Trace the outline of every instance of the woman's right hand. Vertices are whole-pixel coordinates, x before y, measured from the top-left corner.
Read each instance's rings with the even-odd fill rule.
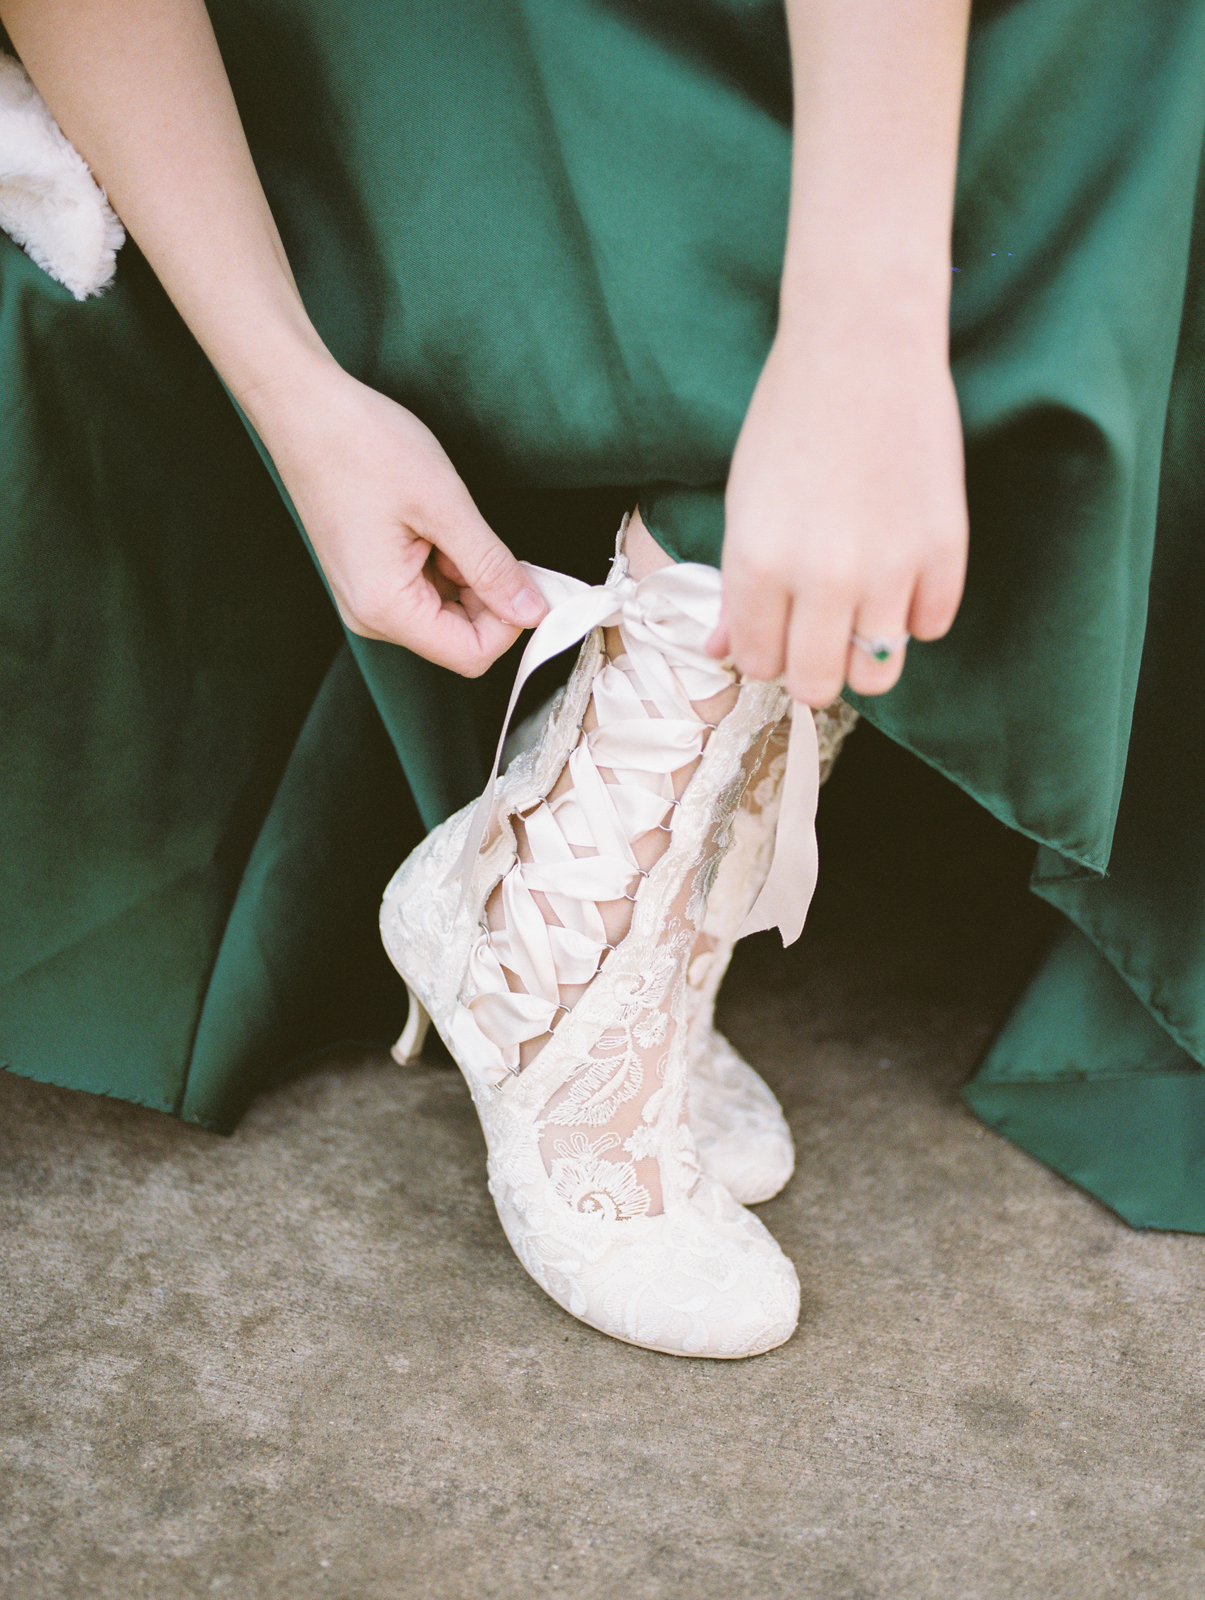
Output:
[[[329,583],[343,621],[355,634],[401,644],[427,659],[471,678],[481,675],[527,629],[540,621],[547,607],[514,556],[485,522],[447,455],[429,429],[408,410],[356,380],[323,355],[297,375],[264,384],[239,398],[277,467]]]

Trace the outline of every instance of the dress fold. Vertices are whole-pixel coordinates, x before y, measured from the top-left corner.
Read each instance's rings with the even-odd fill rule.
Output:
[[[81,305],[0,238],[0,742],[5,924],[0,955],[0,1054],[13,1070],[156,1105],[218,1129],[232,1126],[252,1094],[324,1043],[387,1035],[403,1020],[376,951],[373,899],[415,836],[474,796],[496,735],[513,661],[469,685],[397,649],[344,635],[270,468],[131,243],[108,295]],[[972,539],[966,598],[947,639],[912,647],[900,686],[860,711],[1040,847],[1032,887],[1064,912],[1067,925],[966,1092],[980,1116],[1138,1225],[1204,1230],[1205,1075],[1205,638],[1196,615],[1205,586],[1205,222],[1198,196],[1205,132],[1205,0],[982,0],[973,9],[955,224],[951,354],[965,428]],[[648,526],[678,558],[719,564],[727,464],[774,330],[789,184],[791,91],[780,0],[470,0],[434,8],[423,0],[212,0],[210,9],[256,161],[315,325],[350,371],[412,408],[441,440],[486,515],[520,556],[597,582],[619,514],[638,493]]]

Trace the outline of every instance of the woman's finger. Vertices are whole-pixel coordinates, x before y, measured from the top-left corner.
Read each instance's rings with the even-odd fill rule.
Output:
[[[425,658],[468,677],[478,677],[514,642],[522,630],[516,625],[501,619],[494,611],[466,592],[450,587],[445,580],[433,582],[429,565],[392,597],[387,617],[377,617],[373,631],[376,635],[398,641]]]
[[[864,600],[856,612],[850,637],[846,677],[849,687],[857,693],[868,695],[882,694],[894,686],[902,672],[909,635],[907,620],[910,615],[909,597],[897,598],[880,598]]]
[[[385,548],[391,560],[377,565],[372,585],[350,594],[331,583],[340,613],[349,630],[363,637],[399,644],[439,665],[469,677],[479,676],[515,641],[522,629],[496,615],[473,591],[451,579],[423,541],[411,540],[399,548],[391,544]]]
[[[931,562],[920,573],[913,596],[908,617],[908,627],[913,636],[922,640],[942,638],[952,624],[961,600],[965,578],[965,540],[952,550]]]
[[[853,606],[834,591],[825,597],[812,592],[795,596],[789,620],[786,673],[786,686],[794,699],[815,708],[825,706],[838,697],[844,685]]]
[[[520,628],[536,626],[547,610],[546,603],[510,550],[489,527],[465,490],[461,501],[436,530],[422,532],[446,555],[467,588],[471,589],[498,618]]]
[[[734,665],[743,675],[760,680],[770,680],[782,674],[786,665],[785,646],[790,597],[781,581],[756,576],[741,559],[732,559],[724,565],[722,581],[722,622],[717,634],[722,630]]]

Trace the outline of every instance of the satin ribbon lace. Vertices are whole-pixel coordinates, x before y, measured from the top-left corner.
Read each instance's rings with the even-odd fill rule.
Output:
[[[521,813],[530,861],[516,856],[500,882],[501,927],[483,927],[471,951],[462,1002],[453,1021],[454,1046],[461,1059],[494,1085],[519,1071],[521,1046],[549,1034],[565,1011],[561,988],[589,984],[612,947],[599,904],[635,899],[644,872],[633,846],[656,828],[669,831],[677,804],[672,776],[698,759],[712,728],[692,707],[735,683],[733,668],[706,655],[701,646],[718,621],[720,577],[715,568],[687,563],[666,567],[636,583],[621,557],[609,583],[595,587],[533,565],[525,568],[551,608],[524,650],[491,776],[449,880],[460,874],[463,910],[477,853],[492,821],[499,758],[519,692],[536,668],[600,627],[618,629],[620,651],[597,672],[591,691],[596,727],[581,731],[568,758],[568,787]],[[809,713],[793,718],[773,860],[763,889],[740,931],[779,925],[785,944],[798,937],[815,879],[814,809],[818,780],[815,732]],[[574,1116],[574,1122],[602,1122],[602,1102],[614,1099],[614,1082],[601,1094],[599,1117]]]

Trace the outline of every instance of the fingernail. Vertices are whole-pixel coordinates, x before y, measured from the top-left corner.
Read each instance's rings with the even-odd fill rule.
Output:
[[[545,609],[544,603],[538,592],[531,588],[525,588],[515,597],[512,603],[515,616],[520,622],[530,625],[537,623],[542,617]]]

